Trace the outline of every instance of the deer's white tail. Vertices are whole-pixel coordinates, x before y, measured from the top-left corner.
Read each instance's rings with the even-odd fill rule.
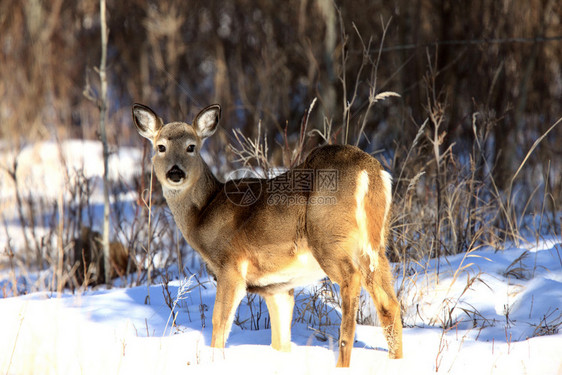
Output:
[[[387,224],[391,203],[391,186],[392,182],[391,175],[387,172],[381,169],[380,176],[381,186],[371,186],[371,180],[367,171],[363,170],[358,174],[356,184],[355,199],[356,203],[355,216],[358,229],[358,246],[364,256],[369,258],[369,267],[371,272],[374,272],[378,266],[378,251],[385,251]],[[375,189],[380,191],[371,191]]]

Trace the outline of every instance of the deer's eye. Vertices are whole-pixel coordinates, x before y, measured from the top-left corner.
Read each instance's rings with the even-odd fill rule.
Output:
[[[191,153],[195,151],[195,145],[191,144],[192,145],[188,145],[186,151],[189,153]]]
[[[166,147],[163,145],[158,145],[157,147],[159,152],[163,153],[164,152],[166,151]]]

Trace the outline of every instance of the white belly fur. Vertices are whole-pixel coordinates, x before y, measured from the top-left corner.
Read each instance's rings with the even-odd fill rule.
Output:
[[[315,282],[325,277],[326,275],[310,251],[303,251],[301,250],[295,257],[294,261],[286,267],[279,270],[277,272],[264,275],[248,280],[248,282],[256,286],[267,286],[277,284],[287,284],[288,287],[293,287],[307,285]]]

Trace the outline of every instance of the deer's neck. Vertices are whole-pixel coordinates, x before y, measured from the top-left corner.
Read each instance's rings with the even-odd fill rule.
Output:
[[[195,183],[189,188],[182,190],[175,190],[165,189],[164,195],[173,215],[177,225],[188,242],[193,246],[192,239],[198,227],[201,215],[221,190],[223,184],[218,181],[207,165],[203,163],[201,174]]]

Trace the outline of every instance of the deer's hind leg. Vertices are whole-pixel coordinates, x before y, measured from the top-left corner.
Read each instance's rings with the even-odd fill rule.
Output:
[[[402,327],[400,305],[395,294],[392,281],[392,277],[388,261],[384,255],[378,254],[378,267],[373,272],[369,267],[369,260],[365,258],[362,259],[363,266],[361,268],[363,284],[371,296],[373,301],[387,341],[389,350],[389,357],[393,359],[402,358]]]
[[[354,272],[347,277],[346,279],[339,281],[342,304],[342,320],[340,328],[339,349],[339,355],[337,365],[339,367],[350,367],[351,351],[353,347],[356,327],[356,317],[358,306],[358,299],[361,287],[360,275],[358,272]]]
[[[324,246],[322,253],[315,256],[318,262],[331,281],[339,285],[342,304],[342,317],[340,329],[339,346],[338,367],[350,367],[351,352],[355,341],[356,317],[361,287],[361,273],[350,255],[351,253],[344,248],[346,244],[337,243],[331,246]]]

